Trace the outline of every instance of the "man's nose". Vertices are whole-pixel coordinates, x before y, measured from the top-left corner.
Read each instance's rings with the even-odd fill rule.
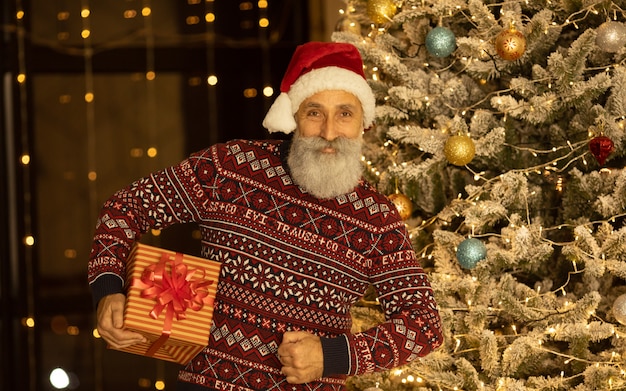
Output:
[[[336,125],[334,122],[333,118],[329,116],[324,121],[321,128],[320,136],[326,140],[331,141],[332,141],[338,137]]]

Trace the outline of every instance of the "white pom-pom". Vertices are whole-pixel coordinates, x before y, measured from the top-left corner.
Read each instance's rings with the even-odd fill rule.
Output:
[[[289,134],[295,130],[297,126],[292,111],[292,105],[289,96],[285,93],[281,93],[274,102],[267,113],[263,121],[263,126],[270,132],[281,132]]]

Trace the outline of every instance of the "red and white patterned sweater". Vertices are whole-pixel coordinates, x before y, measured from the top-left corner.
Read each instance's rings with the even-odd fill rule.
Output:
[[[126,259],[135,241],[147,230],[185,222],[198,222],[202,238],[202,256],[223,263],[215,303],[214,318],[209,345],[180,372],[179,381],[190,389],[207,389],[236,391],[257,390],[343,390],[346,376],[384,370],[407,363],[441,345],[442,339],[440,319],[427,277],[416,259],[405,226],[392,203],[363,180],[351,193],[329,200],[319,200],[293,184],[285,164],[288,141],[237,141],[217,145],[197,153],[181,163],[141,179],[115,194],[105,203],[98,220],[89,265],[89,280],[96,302],[105,295],[123,291]],[[322,337],[325,366],[323,379],[303,385],[289,385],[281,374],[276,352],[284,332],[289,330],[307,331]],[[387,318],[386,322],[362,333],[351,334],[350,306],[359,300],[370,285],[374,286]]]

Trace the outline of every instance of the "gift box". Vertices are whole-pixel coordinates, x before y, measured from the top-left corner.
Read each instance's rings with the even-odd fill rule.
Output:
[[[124,314],[124,323],[126,328],[139,333],[146,337],[149,342],[118,349],[127,352],[179,363],[186,364],[207,345],[212,322],[213,306],[221,263],[143,244],[137,244],[132,251],[127,262],[126,303]]]

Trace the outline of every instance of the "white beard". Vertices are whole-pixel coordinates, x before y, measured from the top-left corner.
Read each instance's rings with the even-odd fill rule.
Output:
[[[361,154],[362,138],[350,139],[339,137],[332,141],[328,141],[320,137],[302,137],[295,133],[287,160],[291,175],[295,183],[309,193],[320,199],[330,199],[350,192],[357,186],[361,178],[363,168],[360,161]],[[335,153],[323,153],[323,149],[329,146],[335,149]]]

